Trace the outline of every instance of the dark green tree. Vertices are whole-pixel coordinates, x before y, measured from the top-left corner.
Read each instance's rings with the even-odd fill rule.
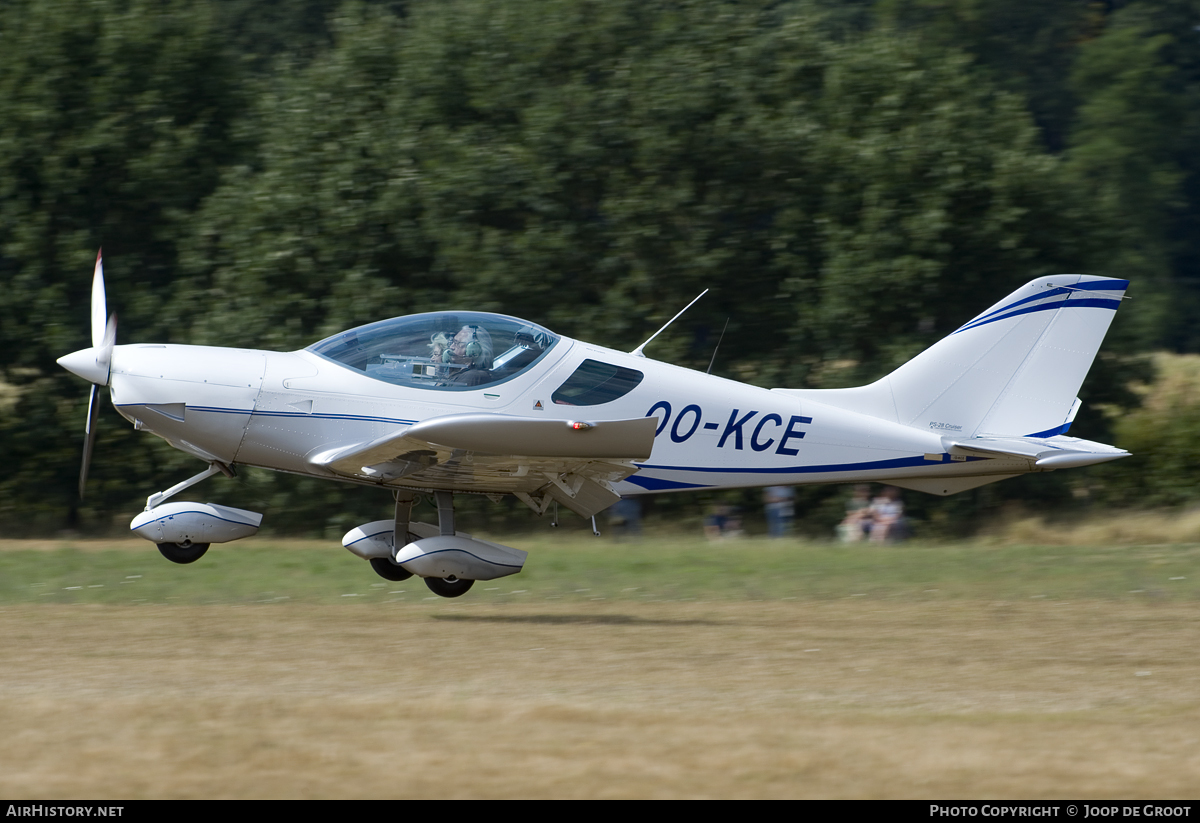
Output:
[[[335,46],[308,66],[280,78],[261,102],[262,147],[254,163],[230,171],[204,207],[187,260],[194,279],[186,303],[213,307],[192,326],[196,341],[294,348],[346,326],[392,314],[452,307],[481,308],[528,317],[560,332],[631,349],[706,286],[714,291],[651,348],[650,355],[704,369],[726,318],[732,318],[716,371],[764,385],[843,385],[875,379],[1029,278],[1048,272],[1093,270],[1108,228],[1044,145],[1022,101],[979,77],[966,54],[890,29],[832,36],[813,8],[736,3],[467,2],[417,4],[403,23],[369,7],[346,7],[334,22]]]
[[[0,32],[6,96],[0,106],[0,201],[0,269],[14,299],[2,305],[6,392],[0,398],[0,441],[21,467],[4,481],[10,514],[36,496],[54,517],[71,510],[85,388],[49,364],[87,340],[86,301],[93,249],[103,242],[110,262],[110,303],[121,311],[121,342],[135,339],[294,349],[349,326],[405,313],[457,307],[502,311],[611,347],[632,349],[705,287],[713,291],[650,348],[650,356],[704,369],[727,318],[730,322],[714,371],[761,385],[836,386],[874,380],[1031,277],[1055,271],[1112,272],[1115,211],[1086,186],[1083,142],[1068,164],[1048,153],[1018,87],[980,69],[980,60],[950,43],[886,23],[866,31],[865,4],[599,0],[453,0],[449,2],[346,4],[317,24],[322,3],[302,4],[280,41],[242,41],[281,9],[133,3],[112,7],[25,0]],[[214,497],[271,508],[276,524],[333,531],[380,505],[377,495],[252,471],[238,487],[213,480]],[[107,427],[97,459],[95,510],[117,510],[144,494],[146,476],[175,480],[191,462],[118,426]],[[1115,398],[1120,379],[1102,370],[1089,385],[1095,397]]]
[[[1081,103],[1070,143],[1070,166],[1083,190],[1113,228],[1111,265],[1139,282],[1139,335],[1145,344],[1195,352],[1200,344],[1193,320],[1200,308],[1200,165],[1195,148],[1200,137],[1200,5],[1192,0],[1139,0],[1113,14],[1102,36],[1082,46],[1072,79]]]
[[[121,313],[121,336],[169,338],[174,330],[161,306],[175,276],[178,239],[187,234],[190,214],[216,185],[219,169],[239,151],[230,129],[242,106],[235,73],[205,4],[159,2],[90,3],[79,0],[25,0],[0,7],[0,274],[5,292],[0,304],[0,373],[13,398],[0,413],[0,448],[13,466],[0,481],[0,510],[29,522],[38,511],[75,520],[74,484],[87,390],[53,363],[56,357],[89,344],[88,311],[92,264],[98,248],[105,247],[112,304]],[[104,470],[98,470],[94,501],[111,504]],[[138,464],[149,457],[123,449],[122,462]],[[110,465],[109,480],[122,468]],[[114,442],[106,438],[101,453]]]
[[[880,0],[875,5],[876,19],[917,34],[932,45],[965,52],[975,57],[975,67],[993,83],[1024,98],[1048,148],[1059,152],[1065,147],[1077,103],[1069,76],[1080,45],[1094,38],[1103,28],[1110,4],[1084,0],[1062,0],[1048,3],[1037,0]]]

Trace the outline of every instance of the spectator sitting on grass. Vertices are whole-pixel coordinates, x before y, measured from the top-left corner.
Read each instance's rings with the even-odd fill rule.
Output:
[[[899,542],[907,536],[907,526],[900,490],[895,487],[886,487],[882,494],[874,499],[871,504],[872,524],[870,538],[872,542]]]
[[[853,497],[846,503],[846,516],[837,528],[839,539],[844,543],[862,542],[871,531],[872,523],[872,514],[870,494],[870,486],[863,484],[855,486]]]

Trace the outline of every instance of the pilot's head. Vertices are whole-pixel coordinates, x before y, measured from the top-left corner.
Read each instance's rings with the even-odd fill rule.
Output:
[[[450,343],[450,350],[454,363],[480,368],[491,368],[492,347],[490,335],[486,329],[481,326],[471,324],[463,326]]]

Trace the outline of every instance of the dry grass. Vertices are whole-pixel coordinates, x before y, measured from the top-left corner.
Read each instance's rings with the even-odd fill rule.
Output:
[[[373,606],[7,606],[0,609],[0,795],[68,797],[1178,797],[1194,796],[1200,770],[1199,627],[1193,603],[1082,602],[878,601],[862,597],[822,602],[557,603],[514,595],[508,606],[455,601]]]
[[[1200,542],[1200,510],[1182,511],[1131,511],[1106,514],[1092,513],[1074,520],[1054,522],[1038,516],[1015,516],[1002,521],[988,531],[987,539],[1011,545],[1070,546],[1089,546],[1183,544]]]

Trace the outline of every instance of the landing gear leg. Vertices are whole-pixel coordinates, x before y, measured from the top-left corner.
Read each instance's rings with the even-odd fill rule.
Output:
[[[392,547],[393,554],[408,543],[408,528],[414,496],[411,492],[399,490],[394,492],[395,506]],[[398,582],[406,580],[412,576],[411,572],[386,557],[374,557],[369,561],[372,568],[378,575],[389,581]]]
[[[467,580],[454,577],[448,578],[439,578],[427,577],[424,582],[433,593],[442,597],[452,598],[463,595],[473,586],[474,580]],[[453,493],[448,491],[436,491],[434,495],[438,510],[439,522],[439,531],[441,536],[453,536],[455,532],[455,525],[453,503]]]
[[[394,494],[395,501],[393,537],[393,553],[399,550],[409,543],[408,528],[411,515],[411,510],[415,497],[412,492],[397,490]]]
[[[453,502],[453,493],[446,491],[436,491],[434,495],[438,509],[439,525],[439,531],[442,536],[453,536],[455,532],[455,524]]]

